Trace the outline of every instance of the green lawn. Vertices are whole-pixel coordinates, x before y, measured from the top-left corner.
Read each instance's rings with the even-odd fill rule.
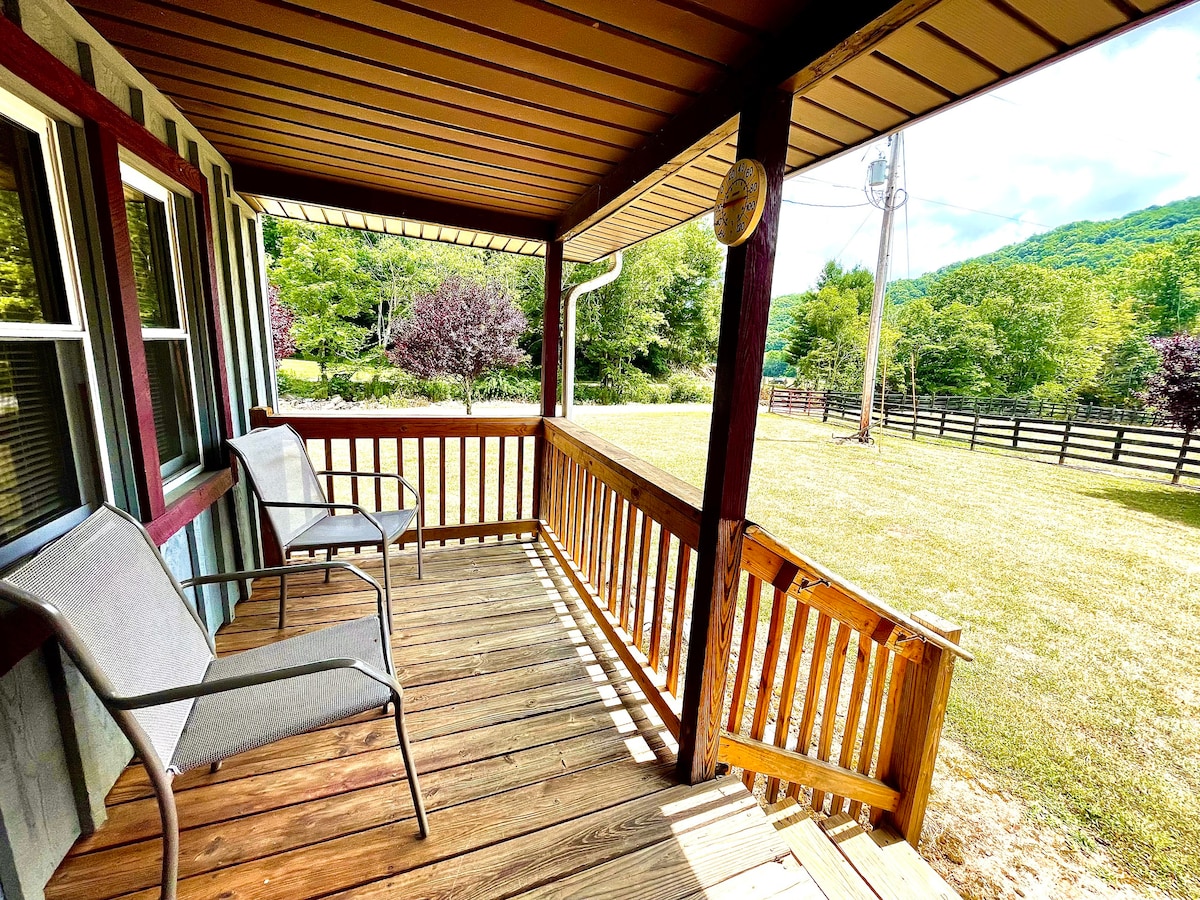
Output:
[[[833,443],[830,436],[847,430],[815,420],[763,415],[759,425],[748,515],[797,549],[904,610],[928,609],[964,625],[964,642],[977,659],[956,669],[947,733],[975,753],[1038,818],[1063,826],[1084,845],[1103,847],[1128,875],[1179,896],[1200,896],[1200,648],[1200,491],[886,435],[877,448]],[[626,412],[596,407],[579,407],[580,424],[694,484],[702,485],[709,416],[701,411]]]

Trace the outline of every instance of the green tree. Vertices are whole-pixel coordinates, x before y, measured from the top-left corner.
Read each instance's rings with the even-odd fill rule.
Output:
[[[861,386],[869,313],[873,288],[873,278],[862,266],[846,271],[835,261],[828,261],[819,277],[814,290],[801,294],[793,309],[793,326],[785,333],[787,359],[795,365],[798,376],[816,387],[838,390],[854,390]]]
[[[361,259],[362,243],[348,230],[317,226],[293,224],[283,231],[279,256],[270,267],[270,281],[279,288],[280,300],[296,314],[291,331],[298,351],[319,362],[322,382],[327,382],[329,365],[354,358],[361,350],[369,337],[369,330],[356,321],[374,308],[375,286]]]

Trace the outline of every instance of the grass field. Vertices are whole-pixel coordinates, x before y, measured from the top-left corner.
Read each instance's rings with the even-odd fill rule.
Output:
[[[961,623],[976,662],[957,668],[948,714],[948,735],[971,751],[1037,818],[1065,830],[1083,847],[1103,849],[1127,877],[1181,897],[1200,897],[1200,647],[1200,491],[884,435],[878,447],[834,444],[830,436],[847,430],[817,420],[765,415],[760,418],[748,516],[799,550],[904,610],[928,609]],[[584,426],[694,484],[702,485],[709,415],[702,411],[637,411],[580,406],[577,417]]]

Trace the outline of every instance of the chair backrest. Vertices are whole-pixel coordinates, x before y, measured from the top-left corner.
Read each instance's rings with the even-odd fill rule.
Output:
[[[326,499],[302,439],[289,425],[255,429],[240,437],[228,440],[228,444],[245,468],[255,492],[263,502],[325,503]],[[282,549],[315,522],[328,514],[326,510],[266,507],[266,516]]]
[[[10,572],[0,583],[0,596],[43,617],[99,695],[127,697],[201,682],[215,656],[207,634],[144,528],[124,512],[106,505],[62,537]],[[133,711],[132,715],[146,734],[164,766],[169,765],[194,701],[189,700]]]

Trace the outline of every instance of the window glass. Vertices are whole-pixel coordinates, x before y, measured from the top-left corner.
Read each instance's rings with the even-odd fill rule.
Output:
[[[50,197],[39,137],[29,130],[0,116],[0,321],[18,323],[65,323],[69,321],[58,248],[53,225]]]
[[[80,488],[72,452],[72,443],[55,342],[0,340],[0,543],[6,543],[81,505]]]
[[[193,406],[186,340],[148,340],[145,344],[146,358],[162,476],[166,479],[196,463],[199,459],[195,412]]]
[[[125,202],[141,321],[144,327],[179,328],[178,307],[175,291],[166,203],[125,184]]]

